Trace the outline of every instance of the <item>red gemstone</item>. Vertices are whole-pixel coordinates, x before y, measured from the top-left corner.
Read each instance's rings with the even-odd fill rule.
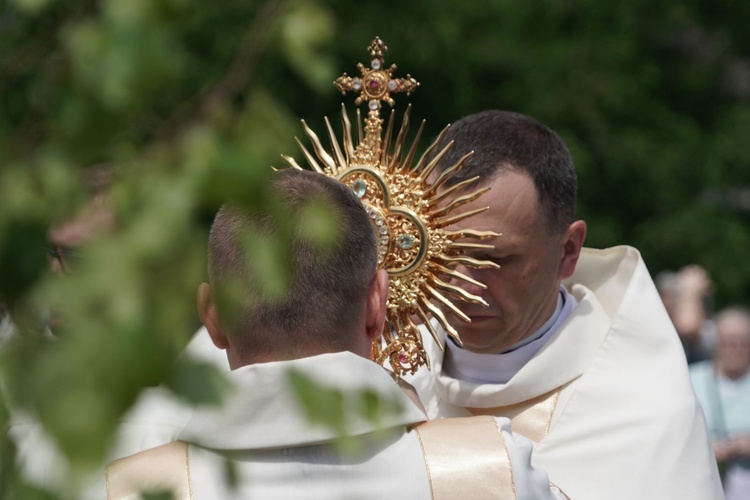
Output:
[[[405,354],[401,354],[400,356],[399,354],[399,362],[404,363],[407,361],[407,356]]]
[[[371,80],[369,84],[372,89],[377,89],[379,86],[379,82],[376,80]]]

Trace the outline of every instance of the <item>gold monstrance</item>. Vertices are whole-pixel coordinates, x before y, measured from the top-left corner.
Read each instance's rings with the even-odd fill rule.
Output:
[[[411,107],[406,110],[396,140],[392,142],[394,115],[392,110],[384,137],[380,112],[383,101],[392,107],[394,103],[391,93],[405,92],[409,96],[420,84],[409,75],[404,78],[393,78],[396,64],[385,69],[383,53],[388,49],[377,36],[368,48],[371,57],[370,68],[358,63],[361,76],[352,78],[345,73],[333,83],[342,93],[357,92],[355,106],[367,102],[369,111],[363,125],[357,108],[358,144],[353,144],[351,123],[342,104],[343,150],[327,118],[325,122],[331,145],[331,153],[325,150],[316,134],[302,121],[305,131],[313,146],[314,156],[297,140],[307,162],[315,171],[337,179],[349,186],[364,204],[379,239],[379,266],[386,269],[389,275],[387,318],[382,337],[373,343],[372,359],[381,364],[388,361],[397,376],[415,372],[418,367],[429,363],[415,319],[419,318],[441,348],[442,344],[430,320],[433,316],[451,337],[461,345],[457,331],[451,326],[438,304],[468,323],[470,319],[457,308],[449,298],[487,305],[483,299],[449,282],[453,278],[485,288],[483,284],[455,270],[456,263],[478,268],[498,268],[494,262],[476,260],[463,254],[465,249],[492,249],[491,245],[461,241],[467,238],[482,239],[499,235],[495,232],[466,229],[451,231],[445,227],[483,211],[489,207],[454,214],[455,209],[476,199],[490,189],[485,187],[447,202],[449,195],[460,191],[476,181],[477,176],[443,190],[446,181],[458,172],[471,154],[466,155],[439,176],[430,174],[452,144],[435,153],[446,127],[412,168],[418,142],[424,127],[423,121],[409,150],[404,151]],[[292,167],[302,169],[293,158],[281,155]]]

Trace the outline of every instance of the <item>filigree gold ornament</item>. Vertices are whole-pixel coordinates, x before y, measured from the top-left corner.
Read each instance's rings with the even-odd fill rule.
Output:
[[[458,334],[436,303],[468,322],[469,318],[456,307],[448,297],[486,305],[482,298],[448,282],[457,279],[485,289],[485,285],[453,269],[458,263],[477,268],[498,268],[497,264],[464,256],[465,249],[492,249],[491,245],[464,241],[468,238],[483,239],[500,235],[494,232],[473,230],[449,231],[446,227],[483,211],[488,207],[455,214],[455,209],[476,199],[490,189],[486,187],[446,202],[448,196],[476,182],[478,176],[443,190],[444,183],[461,169],[470,155],[466,155],[436,178],[430,174],[452,144],[435,151],[446,128],[414,165],[417,147],[424,126],[423,120],[409,149],[405,150],[411,106],[406,109],[397,138],[392,142],[394,115],[392,110],[385,134],[380,113],[382,101],[393,107],[394,101],[390,94],[403,92],[408,95],[420,85],[409,75],[405,78],[394,78],[395,64],[384,70],[383,52],[388,48],[376,37],[368,49],[371,56],[370,69],[358,63],[361,76],[353,78],[345,73],[333,83],[342,93],[359,92],[355,105],[367,102],[369,111],[363,125],[357,109],[358,142],[355,146],[347,112],[342,104],[343,148],[339,143],[329,121],[324,118],[332,152],[327,152],[314,132],[302,121],[305,132],[312,144],[314,155],[297,139],[306,162],[316,171],[349,185],[365,206],[379,240],[379,266],[387,270],[389,277],[387,319],[381,339],[373,343],[372,359],[381,364],[388,361],[397,376],[415,372],[420,365],[429,366],[429,360],[423,346],[419,330],[413,318],[418,317],[442,349],[443,347],[429,318],[434,317],[452,338],[461,345]],[[281,155],[292,167],[302,169],[293,158]]]

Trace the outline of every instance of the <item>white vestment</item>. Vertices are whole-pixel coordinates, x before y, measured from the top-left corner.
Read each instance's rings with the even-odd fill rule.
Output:
[[[429,499],[440,468],[471,464],[475,457],[438,449],[439,461],[428,462],[433,468],[426,466],[423,448],[430,446],[429,436],[410,429],[427,419],[422,410],[385,369],[348,351],[286,361],[256,364],[238,368],[229,375],[235,389],[220,408],[198,408],[178,438],[190,445],[182,445],[172,462],[166,461],[164,447],[119,460],[107,468],[108,499],[127,498],[145,484],[165,484],[162,478],[178,473],[177,498],[206,499],[285,499],[390,498]],[[508,484],[492,492],[492,497],[537,500],[566,498],[554,487],[550,487],[547,474],[530,466],[532,445],[528,439],[511,436],[508,420],[482,418],[491,423],[491,432],[485,435],[501,444],[490,452],[491,459],[507,463]],[[322,386],[338,391],[349,416],[339,429],[312,424],[290,383],[290,369]],[[375,420],[368,418],[361,395],[365,389],[395,408]],[[336,439],[342,431],[349,439],[348,444],[354,446],[352,453],[341,452],[336,445]],[[491,478],[475,475],[478,468],[468,467],[466,479],[491,482]],[[236,479],[234,489],[227,482],[227,464],[229,460]],[[465,418],[453,422],[459,435]],[[325,404],[334,405],[337,397],[330,397]],[[462,482],[454,480],[454,485],[463,488]]]
[[[451,378],[443,370],[443,354],[427,332],[422,332],[432,365],[432,372],[421,372],[408,380],[415,386],[431,418],[485,414],[511,417],[513,430],[537,441],[532,463],[548,472],[551,481],[576,500],[710,500],[723,498],[717,469],[702,414],[692,390],[682,347],[638,251],[629,247],[617,247],[604,250],[583,249],[574,276],[564,283],[579,302],[559,329],[551,335],[544,346],[506,384],[479,384]]]

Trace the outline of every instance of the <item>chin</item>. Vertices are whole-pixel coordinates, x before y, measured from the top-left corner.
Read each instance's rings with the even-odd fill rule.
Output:
[[[470,351],[478,353],[486,353],[497,352],[496,346],[494,345],[496,341],[495,335],[482,330],[468,329],[459,331],[459,336],[463,344],[464,348]]]
[[[480,325],[474,324],[468,324],[458,325],[464,328],[457,328],[464,348],[470,351],[481,354],[502,352],[510,347],[516,342],[512,340],[511,332],[504,328],[506,326],[497,318],[493,318]]]

